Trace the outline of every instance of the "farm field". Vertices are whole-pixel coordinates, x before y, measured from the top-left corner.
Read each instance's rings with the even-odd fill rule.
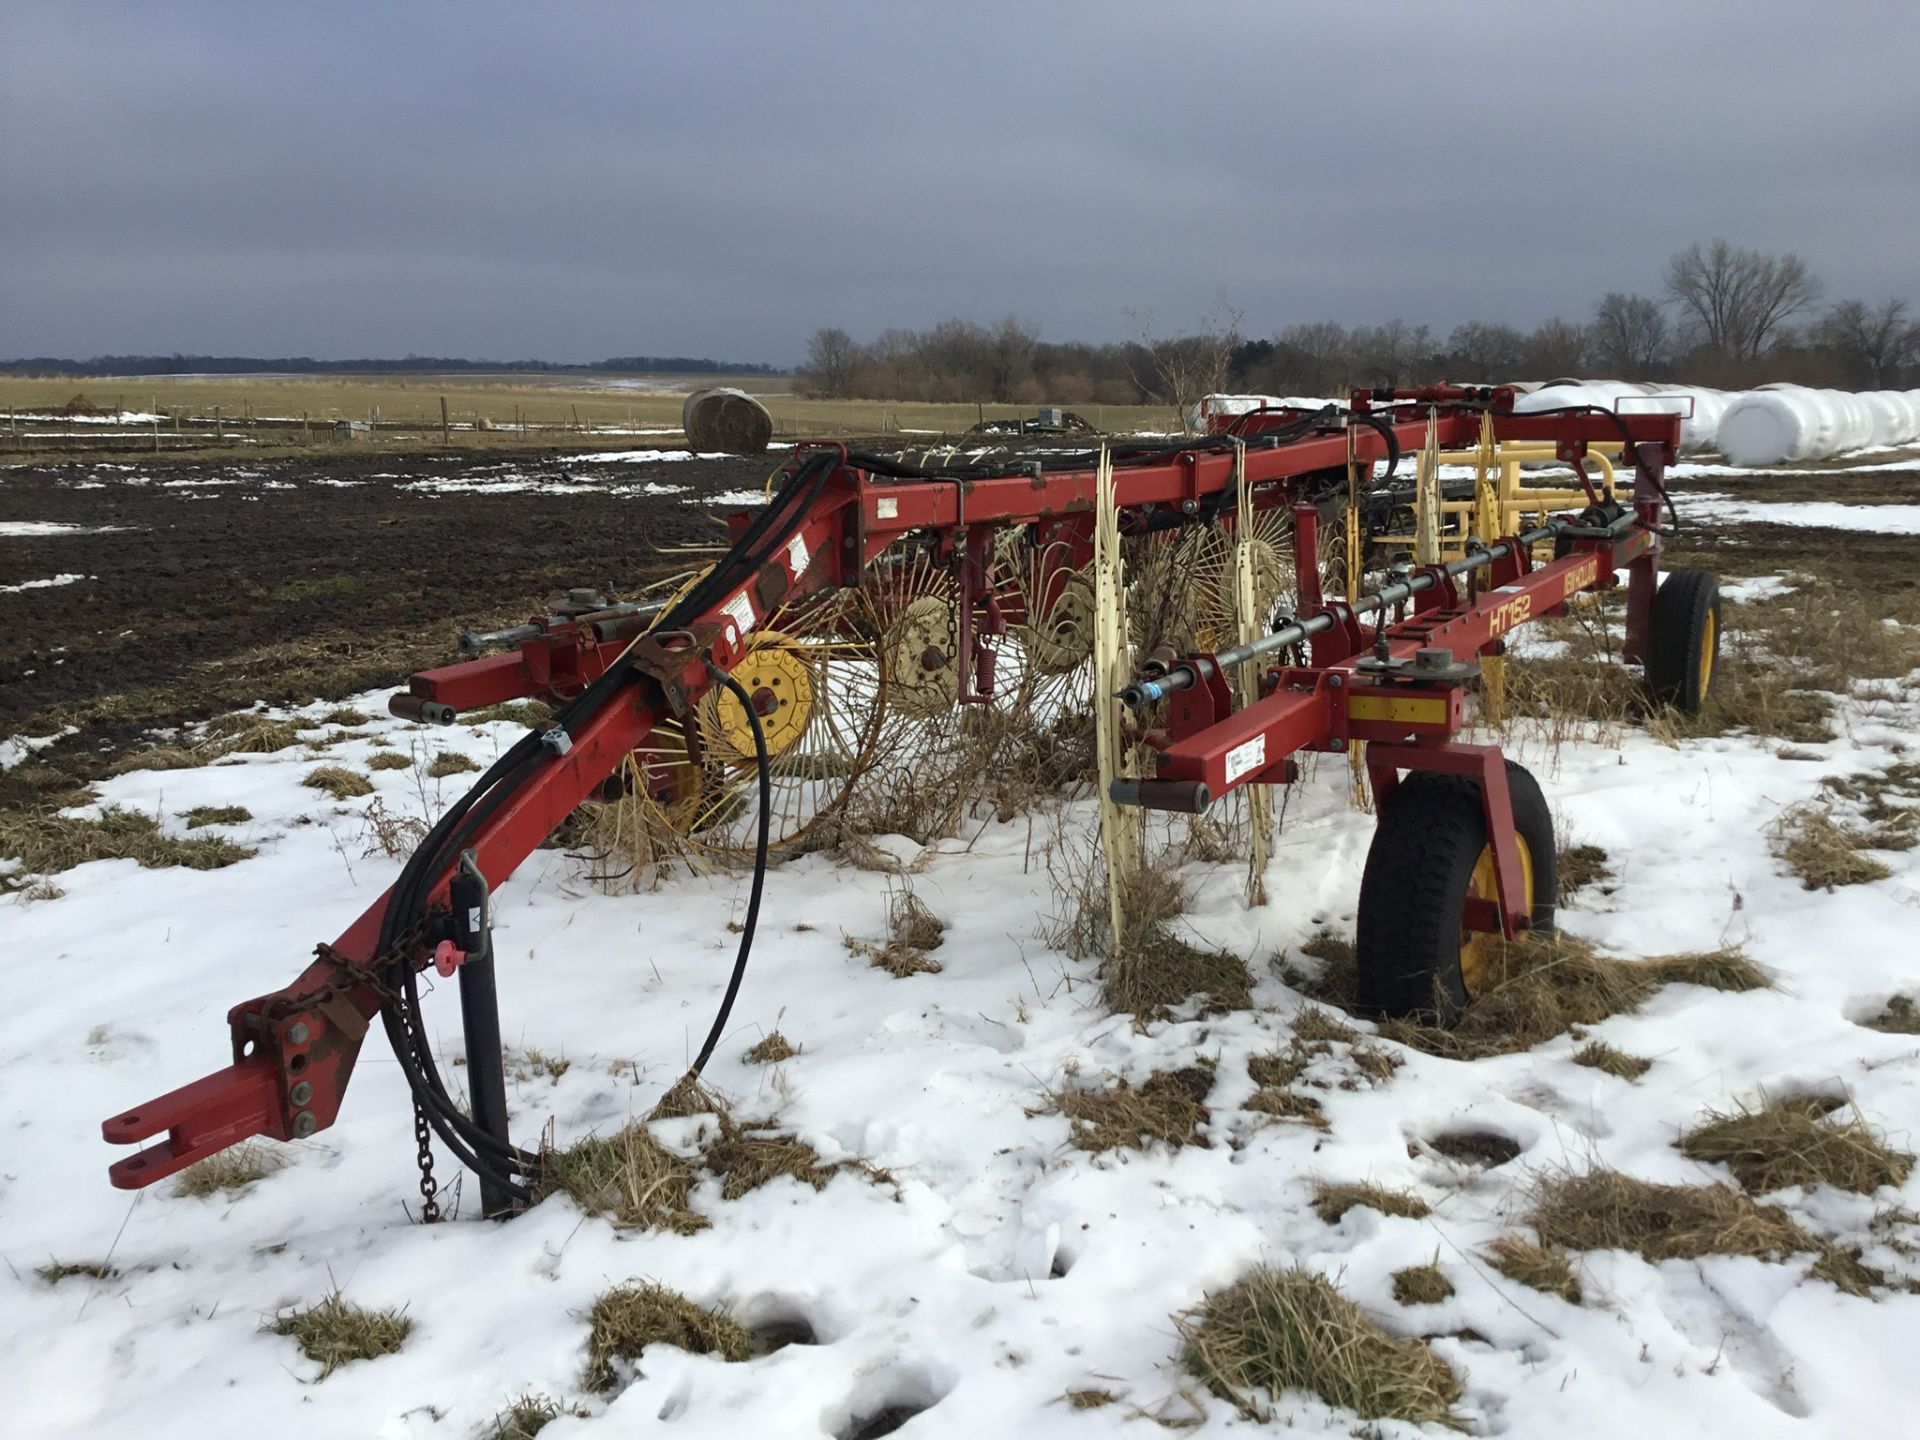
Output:
[[[779,462],[559,444],[515,454],[39,458],[0,471],[0,851],[34,818],[129,812],[163,841],[204,841],[213,866],[0,861],[0,1137],[0,1342],[13,1363],[8,1426],[30,1436],[89,1436],[136,1409],[156,1437],[271,1426],[291,1435],[495,1436],[514,1402],[558,1412],[541,1436],[714,1435],[934,1436],[1266,1433],[1182,1368],[1195,1308],[1260,1262],[1326,1273],[1391,1339],[1424,1342],[1439,1415],[1479,1435],[1800,1437],[1884,1430],[1919,1331],[1920,972],[1912,961],[1920,805],[1920,458],[1877,454],[1799,474],[1679,465],[1671,561],[1722,575],[1729,656],[1717,707],[1690,724],[1642,712],[1589,662],[1618,638],[1614,608],[1517,631],[1504,745],[1538,776],[1579,869],[1562,890],[1560,965],[1614,975],[1630,1003],[1513,1021],[1464,1045],[1351,1017],[1341,967],[1373,820],[1350,805],[1345,763],[1312,764],[1289,795],[1259,909],[1244,904],[1245,858],[1179,851],[1180,938],[1244,963],[1239,994],[1177,996],[1151,1014],[1116,1013],[1096,962],[1062,942],[1059,875],[1087,845],[1093,806],[1069,791],[1011,817],[982,810],[951,836],[879,835],[776,867],[735,1023],[706,1075],[726,1109],[654,1122],[688,1182],[668,1209],[621,1225],[558,1194],[511,1222],[415,1226],[412,1117],[397,1069],[369,1044],[338,1125],[212,1184],[109,1190],[99,1120],[219,1063],[228,1004],[279,986],[397,875],[383,827],[434,817],[521,732],[511,719],[426,729],[388,718],[383,702],[411,668],[452,658],[458,629],[519,620],[572,583],[633,587],[682,570]],[[541,851],[495,895],[514,1136],[567,1147],[648,1116],[698,1044],[728,976],[746,876],[674,870],[655,887],[599,887],[579,853]],[[594,1351],[610,1290],[656,1281],[739,1322],[709,1354],[655,1345],[635,1364]],[[324,1374],[275,1323],[333,1294],[405,1321],[392,1353]],[[1741,1110],[1765,1110],[1802,1141],[1773,1170],[1684,1139]],[[717,1159],[729,1124],[802,1142],[812,1159],[751,1185]],[[1289,1393],[1274,1417],[1305,1434],[1443,1434]],[[916,968],[878,966],[905,892],[943,924]],[[220,754],[206,723],[259,702],[287,743]],[[1144,1143],[1100,1098],[1174,1095]],[[444,1065],[461,1063],[457,1013],[446,996],[426,1002]],[[145,769],[146,750],[200,746],[209,763]],[[1629,985],[1581,946],[1642,965]],[[325,766],[358,778],[335,792],[308,782]]]
[[[440,402],[445,396],[455,445],[479,449],[550,446],[562,435],[615,445],[637,434],[676,444],[685,394],[710,385],[734,386],[760,398],[774,419],[777,438],[960,432],[980,420],[1031,416],[1033,405],[818,399],[793,393],[791,376],[608,376],[581,375],[390,375],[359,377],[0,377],[0,457],[74,449],[134,449],[157,428],[160,448],[337,448],[324,430],[333,420],[377,421],[375,430],[348,443],[365,448],[409,452],[443,449]],[[1084,418],[1106,431],[1167,430],[1175,421],[1170,409],[1151,406],[1088,406]],[[58,412],[80,394],[103,414],[77,423]]]

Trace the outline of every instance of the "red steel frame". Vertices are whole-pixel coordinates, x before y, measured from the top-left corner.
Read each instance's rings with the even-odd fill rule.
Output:
[[[490,883],[499,884],[669,716],[684,716],[714,684],[708,664],[726,672],[746,653],[751,630],[782,604],[813,591],[855,583],[865,566],[906,535],[933,535],[946,555],[984,554],[993,530],[1022,525],[1081,559],[1095,504],[1096,473],[1089,469],[949,480],[885,480],[848,465],[843,447],[833,476],[772,557],[723,601],[682,629],[601,640],[586,623],[559,624],[514,652],[420,672],[394,703],[397,714],[431,703],[459,712],[523,696],[573,697],[630,648],[642,681],[621,691],[573,730],[571,747],[479,825],[470,845]],[[1504,769],[1495,750],[1451,742],[1463,719],[1458,688],[1386,686],[1359,669],[1380,636],[1347,613],[1336,630],[1314,637],[1310,664],[1267,671],[1259,700],[1234,712],[1221,677],[1171,699],[1158,779],[1203,782],[1214,797],[1241,784],[1283,781],[1287,757],[1303,749],[1338,751],[1364,739],[1376,791],[1384,798],[1405,768],[1481,775],[1503,897],[1520,893]],[[118,1145],[165,1138],[109,1167],[113,1185],[137,1189],[253,1135],[300,1139],[334,1123],[364,1035],[383,997],[343,968],[370,963],[388,898],[383,894],[285,989],[238,1004],[228,1014],[232,1064],[102,1123],[104,1138]],[[1633,501],[1640,523],[1616,540],[1579,540],[1573,553],[1535,569],[1522,547],[1493,567],[1490,588],[1466,594],[1451,576],[1416,597],[1412,614],[1381,623],[1393,658],[1436,646],[1462,658],[1491,652],[1511,625],[1555,611],[1580,590],[1612,588],[1617,566],[1629,570],[1627,659],[1643,655],[1658,556],[1657,505],[1680,425],[1671,414],[1515,416],[1509,392],[1441,386],[1414,391],[1356,393],[1354,409],[1374,409],[1407,454],[1422,444],[1432,406],[1443,449],[1475,445],[1490,401],[1496,439],[1551,441],[1575,464],[1591,444],[1625,443],[1637,474]],[[1132,518],[1189,514],[1235,486],[1235,456],[1219,449],[1182,450],[1161,462],[1115,470],[1116,503]],[[1336,424],[1275,448],[1249,448],[1244,464],[1257,504],[1293,503],[1302,476],[1343,472],[1350,453],[1365,466],[1386,457],[1385,439],[1369,426]],[[1294,504],[1302,581],[1317,592],[1316,508]],[[1469,925],[1512,933],[1527,917],[1483,902],[1469,908]],[[1299,418],[1294,412],[1255,412],[1225,427],[1250,439]],[[449,874],[435,881],[429,907],[445,906]],[[1006,622],[987,593],[987,633]],[[1260,763],[1230,759],[1257,743]],[[1382,719],[1355,698],[1389,704]]]

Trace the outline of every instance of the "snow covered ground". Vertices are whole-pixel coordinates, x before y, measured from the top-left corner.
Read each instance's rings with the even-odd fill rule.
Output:
[[[1920,985],[1911,939],[1920,892],[1920,851],[1877,853],[1892,877],[1828,893],[1808,891],[1769,853],[1766,830],[1785,807],[1823,794],[1820,781],[1911,759],[1920,703],[1860,693],[1841,702],[1834,741],[1790,749],[1734,737],[1662,745],[1643,732],[1555,746],[1523,733],[1509,751],[1534,769],[1570,838],[1605,847],[1617,877],[1561,910],[1563,928],[1627,956],[1744,945],[1776,987],[1743,995],[1677,986],[1588,1034],[1655,1062],[1636,1083],[1573,1064],[1574,1039],[1471,1064],[1410,1052],[1390,1081],[1346,1090],[1342,1055],[1315,1061],[1328,1132],[1248,1112],[1247,1057],[1283,1046],[1303,1002],[1271,966],[1324,927],[1349,935],[1372,820],[1348,807],[1344,764],[1313,768],[1292,796],[1267,875],[1270,904],[1246,908],[1241,864],[1190,865],[1189,937],[1249,958],[1255,1008],[1138,1027],[1099,1008],[1093,965],[1050,949],[1041,933],[1062,905],[1038,856],[1054,821],[979,822],[923,853],[898,840],[916,894],[949,925],[938,973],[893,979],[842,943],[883,936],[892,877],[809,855],[771,872],[752,969],[708,1079],[745,1116],[775,1118],[831,1159],[857,1156],[894,1172],[899,1192],[844,1175],[819,1192],[785,1179],[728,1202],[708,1180],[693,1199],[713,1225],[693,1236],[616,1230],[557,1198],[504,1225],[476,1221],[417,1227],[407,1092],[377,1035],[368,1041],[338,1125],[281,1153],[286,1166],[241,1192],[208,1198],[109,1189],[99,1120],[215,1068],[225,1057],[227,1007],[281,985],[388,885],[400,863],[369,848],[367,810],[433,815],[472,777],[427,778],[427,762],[450,749],[486,764],[519,733],[508,723],[427,730],[380,717],[318,756],[299,748],[105,780],[98,794],[179,830],[190,807],[243,805],[252,819],[206,830],[258,848],[257,857],[208,873],[99,861],[58,875],[59,898],[0,903],[0,1344],[9,1375],[6,1434],[96,1436],[134,1424],[155,1440],[271,1430],[289,1436],[476,1437],[516,1394],[541,1391],[582,1409],[542,1435],[821,1436],[892,1404],[927,1407],[900,1432],[913,1437],[1159,1435],[1155,1418],[1247,1433],[1230,1406],[1190,1392],[1170,1318],[1263,1261],[1321,1270],[1390,1331],[1426,1335],[1466,1384],[1460,1412],[1476,1433],[1531,1437],[1798,1437],[1897,1432],[1920,1295],[1850,1298],[1807,1274],[1810,1258],[1649,1263],[1622,1251],[1582,1254],[1579,1307],[1504,1281],[1479,1256],[1494,1237],[1523,1232],[1526,1191],[1540,1174],[1599,1162],[1659,1183],[1723,1178],[1673,1147],[1705,1111],[1768,1093],[1841,1086],[1894,1145],[1912,1150],[1920,1123],[1920,1041],[1857,1023]],[[699,1043],[725,984],[747,889],[742,876],[678,876],[651,893],[602,895],[560,851],[540,851],[496,895],[503,1019],[509,1045],[568,1060],[558,1079],[529,1067],[510,1093],[515,1138],[529,1144],[550,1121],[561,1145],[647,1113]],[[738,1365],[655,1347],[611,1400],[582,1389],[587,1308],[627,1279],[655,1280],[749,1320],[802,1316],[818,1340]],[[1201,1058],[1218,1062],[1207,1147],[1092,1156],[1070,1147],[1066,1120],[1032,1112],[1068,1076],[1140,1078]],[[416,1328],[399,1353],[327,1377],[261,1322],[339,1286],[358,1305],[405,1307]],[[1920,1179],[1895,1195],[1792,1190],[1772,1197],[1818,1236],[1852,1242],[1896,1277],[1917,1272],[1867,1227],[1890,1204],[1920,1209]],[[1433,1207],[1422,1221],[1357,1209],[1327,1226],[1310,1206],[1316,1178],[1407,1188]],[[364,769],[383,739],[416,765],[370,773],[374,795],[337,803],[299,783],[319,762]],[[1437,1258],[1457,1293],[1434,1307],[1395,1304],[1390,1272]],[[1507,1137],[1518,1157],[1489,1169],[1446,1158],[1430,1142],[1463,1129]],[[1279,1408],[1301,1434],[1350,1435],[1358,1422],[1297,1394]],[[457,1006],[445,995],[426,1004],[444,1066],[461,1054]],[[801,1053],[773,1068],[746,1063],[743,1051],[776,1025]],[[34,1270],[51,1262],[107,1262],[115,1276],[46,1283]],[[1080,1388],[1111,1391],[1118,1403],[1081,1411],[1062,1398]],[[1735,594],[1760,599],[1785,587],[1765,576]],[[1083,805],[1057,823],[1072,835],[1091,823]]]
[[[195,805],[244,805],[255,818],[225,830],[259,857],[206,874],[99,862],[61,875],[64,897],[0,909],[5,954],[1,1317],[17,1434],[92,1435],[136,1412],[154,1436],[219,1434],[265,1423],[294,1435],[469,1436],[521,1390],[579,1398],[586,1308],[611,1283],[644,1276],[747,1315],[803,1314],[821,1342],[734,1367],[656,1349],[629,1390],[546,1433],[641,1434],[669,1412],[684,1435],[815,1434],[891,1401],[932,1402],[910,1434],[1089,1434],[1127,1428],[1136,1407],[1185,1414],[1168,1317],[1264,1258],[1321,1268],[1391,1328],[1485,1336],[1435,1342],[1467,1382],[1464,1410],[1487,1433],[1615,1436],[1676,1426],[1711,1435],[1832,1434],[1877,1420],[1920,1328],[1920,1298],[1849,1299],[1790,1265],[1730,1259],[1653,1266],[1622,1253],[1584,1256],[1585,1307],[1515,1290],[1473,1257],[1514,1225],[1529,1174],[1595,1159],[1660,1182],[1703,1178],[1671,1142],[1702,1110],[1769,1089],[1840,1084],[1899,1140],[1920,1121],[1917,1044],[1853,1024],[1913,982],[1914,854],[1890,856],[1895,878],[1830,894],[1807,892],[1768,855],[1763,831],[1783,806],[1818,793],[1820,777],[1884,765],[1912,740],[1913,705],[1852,703],[1846,736],[1799,762],[1739,739],[1664,748],[1645,737],[1530,756],[1564,824],[1615,857],[1619,884],[1562,912],[1566,928],[1630,955],[1743,943],[1780,986],[1745,996],[1681,988],[1596,1033],[1656,1065],[1635,1085],[1571,1064],[1572,1041],[1466,1065],[1415,1054],[1386,1086],[1323,1092],[1330,1134],[1244,1113],[1246,1057],[1281,1044],[1300,1001],[1265,966],[1325,924],[1348,931],[1371,822],[1345,807],[1343,769],[1325,766],[1295,797],[1269,873],[1270,905],[1244,908],[1237,866],[1195,867],[1194,935],[1255,959],[1258,1009],[1137,1030],[1096,1006],[1091,968],[1049,950],[1035,932],[1058,907],[1022,822],[988,825],[925,856],[914,889],[950,925],[941,973],[897,981],[847,953],[841,938],[883,935],[888,877],[809,856],[774,871],[737,1025],[708,1075],[748,1115],[776,1115],[830,1158],[856,1154],[897,1173],[901,1194],[843,1177],[819,1193],[783,1180],[732,1203],[698,1196],[714,1227],[694,1236],[619,1233],[558,1199],[509,1224],[409,1225],[411,1138],[405,1091],[376,1040],[367,1046],[340,1125],[287,1151],[288,1167],[234,1197],[199,1199],[107,1189],[98,1120],[216,1065],[229,1003],[278,986],[393,877],[397,862],[364,854],[364,799],[332,804],[298,783],[314,761],[300,750],[106,781],[102,799],[170,818]],[[736,877],[680,878],[651,894],[601,896],[559,852],[541,852],[499,895],[501,982],[509,1042],[569,1059],[565,1075],[515,1083],[514,1130],[529,1139],[551,1116],[562,1143],[646,1112],[698,1042],[724,983],[744,888]],[[1219,1060],[1211,1147],[1096,1160],[1067,1147],[1065,1121],[1026,1113],[1066,1074],[1142,1076],[1201,1056]],[[309,1384],[314,1368],[259,1323],[338,1284],[359,1304],[405,1306],[418,1327],[401,1353]],[[1313,1177],[1410,1187],[1435,1208],[1422,1222],[1357,1210],[1328,1228],[1308,1208]],[[513,733],[504,724],[427,732],[379,720],[359,733],[488,761]],[[1421,1142],[1462,1127],[1510,1136],[1521,1156],[1489,1172],[1443,1158]],[[1390,1271],[1437,1256],[1459,1293],[1437,1308],[1404,1311],[1388,1297]],[[1817,1233],[1859,1237],[1879,1201],[1827,1192],[1787,1200]],[[432,810],[461,785],[392,769],[371,777],[389,810]],[[45,1284],[32,1271],[50,1261],[109,1260],[118,1278]],[[740,1054],[776,1023],[803,1051],[770,1072]],[[1058,1397],[1088,1386],[1114,1390],[1124,1404],[1075,1412]],[[444,1055],[460,1049],[452,1005],[429,1001]],[[1287,1407],[1307,1429],[1348,1429],[1305,1400]],[[375,752],[359,738],[324,756],[352,766]],[[1211,1429],[1241,1425],[1214,1403]]]

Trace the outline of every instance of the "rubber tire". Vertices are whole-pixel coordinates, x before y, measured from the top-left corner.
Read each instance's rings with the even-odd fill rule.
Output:
[[[1462,918],[1472,872],[1488,841],[1480,781],[1471,777],[1415,773],[1397,785],[1382,810],[1363,873],[1356,933],[1357,1005],[1364,1014],[1385,1017],[1418,1016],[1452,1026],[1469,1005],[1460,965]],[[1505,762],[1517,832],[1526,840],[1533,864],[1533,929],[1544,932],[1553,929],[1557,888],[1556,846],[1551,812],[1535,778],[1519,764]]]
[[[1687,714],[1697,714],[1717,678],[1719,645],[1722,629],[1717,579],[1710,571],[1682,570],[1670,573],[1659,586],[1652,605],[1645,672],[1646,684],[1653,699]],[[1699,666],[1709,615],[1712,619],[1713,662],[1705,688],[1700,685]]]

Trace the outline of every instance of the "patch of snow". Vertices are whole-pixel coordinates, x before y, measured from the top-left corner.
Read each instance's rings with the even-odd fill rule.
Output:
[[[1866,531],[1884,534],[1920,535],[1920,504],[1890,504],[1854,505],[1829,501],[1799,501],[1765,502],[1740,499],[1722,494],[1711,493],[1676,496],[1676,505],[1689,520],[1707,519],[1735,523],[1765,523],[1802,527]]]
[[[1587,1304],[1578,1307],[1496,1280],[1474,1256],[1518,1226],[1535,1176],[1598,1161],[1656,1182],[1720,1178],[1672,1145],[1707,1110],[1802,1086],[1843,1085],[1869,1120],[1907,1147],[1920,1124],[1915,1042],[1854,1023],[1915,982],[1910,954],[1920,852],[1881,854],[1893,877],[1831,893],[1805,890],[1769,853],[1766,830],[1784,806],[1823,794],[1821,778],[1887,765],[1911,739],[1920,706],[1847,702],[1811,764],[1738,736],[1663,744],[1643,732],[1560,745],[1517,724],[1510,754],[1532,768],[1573,838],[1608,850],[1617,878],[1560,909],[1562,928],[1627,955],[1745,945],[1779,987],[1743,995],[1671,986],[1639,1010],[1520,1054],[1461,1064],[1380,1042],[1406,1062],[1387,1084],[1316,1089],[1331,1129],[1256,1123],[1247,1058],[1283,1046],[1304,1001],[1266,966],[1326,926],[1349,935],[1373,819],[1350,808],[1345,759],[1308,757],[1275,842],[1265,907],[1244,905],[1244,861],[1188,865],[1187,938],[1254,958],[1254,1009],[1135,1025],[1099,1010],[1094,963],[1052,950],[1038,934],[1060,905],[1026,819],[980,824],[911,854],[916,894],[948,924],[939,972],[897,981],[848,953],[841,936],[883,936],[894,877],[804,855],[769,872],[758,947],[708,1082],[836,1159],[854,1154],[894,1171],[900,1194],[843,1175],[817,1191],[785,1179],[729,1203],[709,1180],[693,1196],[712,1227],[689,1236],[618,1231],[557,1198],[504,1225],[478,1221],[469,1177],[457,1223],[420,1228],[403,1212],[414,1145],[408,1092],[373,1034],[336,1126],[282,1151],[288,1166],[238,1194],[186,1200],[167,1182],[130,1196],[106,1187],[99,1119],[225,1064],[227,1006],[283,984],[394,880],[401,862],[365,850],[365,810],[436,816],[474,777],[424,783],[410,770],[372,772],[375,796],[336,803],[299,784],[316,762],[363,767],[381,737],[424,760],[452,748],[486,765],[522,732],[510,724],[419,730],[382,715],[319,758],[296,750],[101,781],[101,799],[156,815],[170,831],[191,805],[244,804],[255,817],[226,832],[261,854],[222,871],[192,872],[96,861],[60,875],[63,898],[0,906],[0,955],[54,957],[88,984],[51,987],[13,966],[0,1018],[5,1217],[0,1317],[14,1429],[38,1437],[94,1437],[132,1413],[161,1418],[163,1434],[475,1435],[516,1394],[540,1390],[596,1415],[558,1430],[687,1437],[815,1436],[895,1397],[934,1402],[905,1432],[931,1437],[1131,1435],[1135,1413],[1181,1402],[1172,1316],[1264,1261],[1321,1271],[1396,1333],[1424,1332],[1466,1385],[1461,1411],[1475,1433],[1627,1440],[1684,1432],[1726,1439],[1883,1432],[1920,1329],[1920,1296],[1849,1299],[1808,1274],[1812,1256],[1651,1264],[1619,1251],[1577,1256]],[[646,1114],[701,1038],[727,981],[746,875],[675,876],[650,893],[602,895],[561,851],[539,851],[494,893],[499,982],[509,1043],[567,1057],[565,1075],[511,1083],[513,1137],[567,1144]],[[823,1341],[734,1366],[656,1346],[617,1397],[582,1394],[586,1316],[596,1294],[632,1276],[653,1279],[748,1318],[801,1314]],[[1191,1064],[1217,1061],[1207,1147],[1086,1155],[1039,1106],[1044,1088]],[[260,1319],[338,1287],[358,1305],[405,1307],[416,1328],[397,1355],[349,1366],[325,1381]],[[1913,1273],[1865,1228],[1876,1210],[1920,1203],[1920,1176],[1872,1197],[1793,1191],[1769,1197],[1824,1237],[1868,1245],[1867,1262]],[[1410,1188],[1435,1208],[1425,1221],[1356,1210],[1331,1227],[1312,1213],[1314,1177]],[[1513,1163],[1468,1175],[1421,1142],[1461,1127],[1496,1131],[1521,1147]],[[1425,1315],[1394,1304],[1390,1274],[1439,1256],[1457,1294]],[[1588,1037],[1655,1060],[1633,1085],[1571,1061]],[[1276,1409],[1301,1434],[1348,1434],[1354,1419],[1292,1393]],[[425,1006],[444,1069],[462,1053],[458,1012],[444,983]],[[119,1276],[47,1286],[32,1271],[49,1259],[110,1261]],[[772,1073],[741,1054],[775,1023],[802,1051]],[[1226,1404],[1201,1395],[1206,1434],[1250,1434]],[[1062,1392],[1099,1387],[1122,1398],[1106,1411],[1073,1412]],[[1095,813],[1069,804],[1061,844],[1082,845]],[[384,691],[348,703],[378,715]]]
[[[753,490],[732,490],[704,496],[691,496],[682,503],[718,506],[744,507],[765,505],[767,497],[763,491]]]
[[[0,740],[0,772],[9,769],[30,757],[33,753],[51,746],[67,736],[78,733],[78,727],[68,726],[52,734],[38,737],[15,736]]]
[[[97,577],[75,573],[63,573],[50,578],[26,581],[19,584],[0,586],[0,593],[18,593],[26,590],[55,587],[98,578]]]
[[[116,533],[127,528],[119,526],[86,526],[63,522],[0,521],[0,537],[25,538],[70,535]]]

